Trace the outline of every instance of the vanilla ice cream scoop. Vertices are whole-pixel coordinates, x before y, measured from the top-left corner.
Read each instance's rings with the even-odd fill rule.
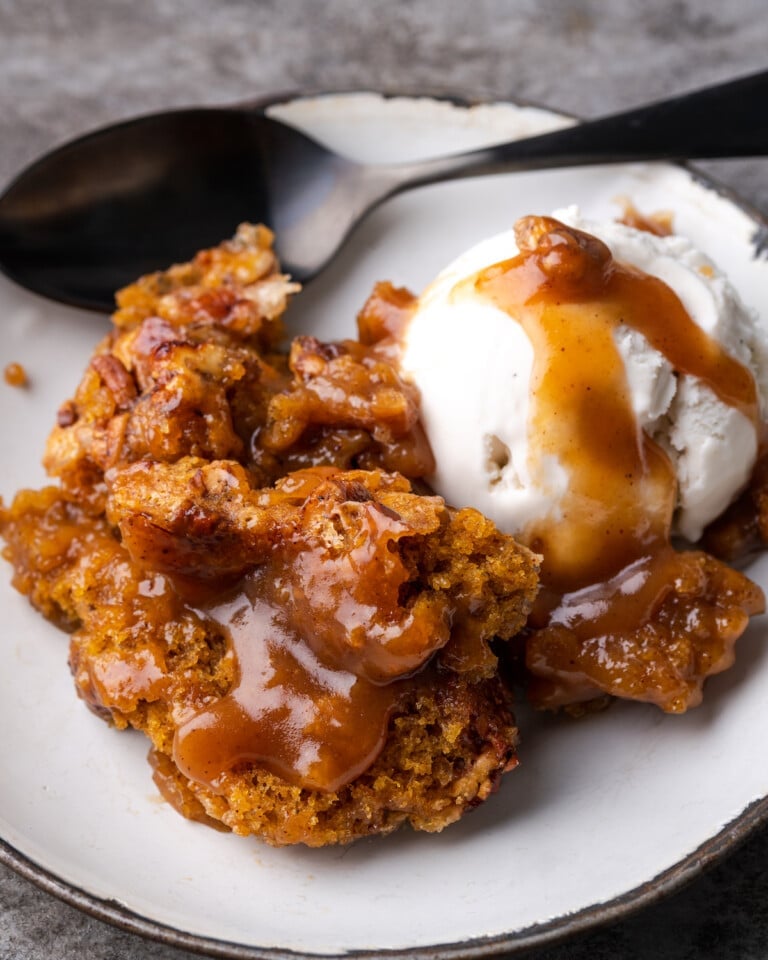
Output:
[[[503,264],[519,259],[520,247],[513,229],[479,243],[446,268],[420,298],[406,334],[401,367],[420,389],[423,420],[438,466],[431,481],[436,491],[457,507],[472,505],[487,515],[502,529],[536,542],[539,527],[558,525],[559,540],[568,550],[568,528],[578,509],[583,523],[599,529],[608,514],[596,503],[599,480],[579,489],[579,457],[547,438],[566,416],[587,441],[625,401],[634,421],[621,429],[643,433],[634,440],[643,463],[643,444],[665,454],[674,471],[673,484],[628,477],[621,496],[644,502],[651,514],[669,515],[675,532],[694,542],[746,485],[757,457],[759,424],[768,409],[768,337],[726,278],[709,259],[681,236],[658,236],[618,223],[583,220],[575,207],[555,212],[554,220],[603,242],[587,252],[588,238],[552,273],[552,284],[544,274],[578,234],[566,229],[547,238],[552,250],[538,254],[537,266],[517,266],[508,278]],[[671,320],[657,323],[652,334],[623,314],[620,291],[633,289],[648,299],[648,311],[668,310]],[[550,400],[545,418],[540,398],[547,389],[541,362],[542,337],[546,337],[548,364],[559,363],[559,400]],[[613,497],[622,465],[606,463],[605,497]],[[533,321],[524,317],[554,289],[559,299]],[[607,324],[622,370],[612,370],[611,344],[599,345]],[[564,325],[563,356],[556,356],[556,323]],[[706,362],[684,356],[684,339],[693,353],[708,355]],[[591,269],[611,278],[597,290]],[[592,310],[596,316],[594,328],[583,313]],[[574,371],[572,390],[561,381]],[[609,460],[610,438],[601,448]],[[597,364],[588,379],[591,354]]]

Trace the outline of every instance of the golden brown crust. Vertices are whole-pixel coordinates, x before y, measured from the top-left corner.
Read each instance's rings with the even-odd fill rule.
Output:
[[[180,776],[177,769],[164,763],[165,773],[189,805],[193,820],[202,813],[240,834],[257,834],[274,845],[301,843],[317,847],[390,832],[406,822],[419,831],[438,832],[487,799],[497,787],[502,774],[516,767],[517,734],[509,692],[497,678],[472,685],[453,675],[446,674],[414,694],[413,698],[391,721],[385,750],[366,772],[340,791],[325,793],[302,790],[265,771],[253,769],[234,771],[223,786],[224,795],[216,794]]]
[[[148,317],[158,317],[177,327],[199,326],[207,328],[214,327],[244,338],[256,338],[261,350],[273,350],[282,337],[282,318],[289,296],[300,288],[281,272],[272,248],[273,234],[264,225],[240,224],[234,237],[216,247],[199,252],[190,263],[178,264],[165,271],[146,276],[116,294],[118,308],[113,318],[116,327],[125,330],[137,327]]]

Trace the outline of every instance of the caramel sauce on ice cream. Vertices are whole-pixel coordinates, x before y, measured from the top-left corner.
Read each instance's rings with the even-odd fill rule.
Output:
[[[532,673],[531,696],[541,706],[555,706],[591,698],[604,691],[650,700],[673,712],[684,710],[700,698],[700,683],[681,683],[679,673],[717,672],[732,661],[732,645],[748,619],[744,609],[712,612],[712,581],[729,575],[704,554],[680,554],[670,545],[678,482],[675,469],[666,451],[642,429],[632,405],[626,369],[614,337],[621,326],[635,331],[670,362],[677,376],[688,374],[707,386],[721,402],[740,411],[758,431],[759,398],[753,374],[692,320],[676,293],[661,280],[614,259],[606,243],[549,217],[526,217],[515,225],[518,254],[458,281],[449,295],[456,302],[489,303],[521,326],[533,349],[528,415],[529,463],[532,484],[546,488],[545,464],[556,460],[568,475],[567,489],[555,508],[513,532],[542,556],[541,591],[531,620],[526,662]],[[689,666],[674,664],[675,681],[647,680],[657,664],[675,655],[675,631],[692,637],[701,626],[696,653],[678,651],[678,658],[691,660]],[[751,613],[762,608],[762,594],[756,587],[744,605]]]
[[[548,455],[559,459],[569,471],[570,484],[558,515],[535,521],[525,532],[526,540],[544,555],[544,582],[557,591],[571,590],[610,578],[619,570],[669,542],[677,480],[668,456],[639,426],[630,402],[625,368],[614,339],[615,328],[623,324],[639,332],[681,372],[700,378],[723,401],[738,408],[757,424],[758,411],[756,387],[752,374],[691,320],[675,293],[662,281],[615,261],[601,240],[547,218],[528,217],[515,227],[520,255],[489,268],[467,282],[522,326],[533,346],[532,406],[529,429],[534,440],[537,462]]]

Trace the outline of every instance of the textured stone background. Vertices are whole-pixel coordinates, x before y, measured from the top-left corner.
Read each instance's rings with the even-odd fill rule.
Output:
[[[589,117],[768,66],[768,5],[765,0],[511,0],[423,0],[384,3],[365,0],[0,0],[0,184],[45,148],[89,128],[146,110],[181,104],[223,102],[297,88],[384,88],[407,91],[442,89],[472,95],[519,97]],[[536,960],[689,960],[716,957],[726,960],[757,960],[768,956],[768,831],[762,830],[727,861],[672,898],[621,923],[535,954]],[[104,958],[182,960],[190,954],[145,941],[87,917],[43,893],[6,869],[0,869],[0,960],[94,960]],[[768,214],[768,160],[710,163],[705,168]]]

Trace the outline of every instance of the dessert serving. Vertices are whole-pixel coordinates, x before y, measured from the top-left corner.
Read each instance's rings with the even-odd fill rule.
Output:
[[[468,252],[419,298],[385,283],[378,285],[358,316],[359,340],[324,343],[304,334],[283,350],[281,315],[297,287],[278,271],[267,229],[243,225],[233,240],[120,292],[113,331],[98,347],[73,398],[61,406],[44,461],[57,486],[19,493],[0,518],[16,585],[44,615],[71,632],[70,661],[78,693],[93,710],[120,728],[134,727],[148,734],[156,784],[183,815],[276,843],[321,845],[389,831],[403,823],[438,831],[486,799],[518,759],[511,687],[519,682],[535,706],[577,712],[610,696],[649,701],[672,713],[698,704],[705,678],[731,665],[735,642],[764,603],[760,587],[710,553],[673,544],[673,533],[698,541],[709,524],[712,549],[735,551],[764,526],[759,448],[766,405],[764,336],[716,268],[681,241],[621,225],[582,223],[574,211],[519,220],[513,233]]]
[[[79,694],[93,710],[119,727],[134,726],[149,734],[156,782],[165,797],[187,816],[284,843],[324,844],[392,830],[405,820],[422,829],[438,830],[487,797],[516,759],[517,729],[491,641],[506,641],[523,627],[535,594],[538,559],[472,509],[451,510],[440,498],[411,490],[434,465],[420,425],[415,391],[401,380],[391,360],[386,325],[398,308],[389,301],[369,310],[368,332],[377,342],[322,344],[310,337],[295,339],[289,355],[277,353],[283,308],[294,287],[277,269],[268,230],[244,225],[232,241],[121,292],[114,331],[98,348],[73,399],[63,404],[46,452],[46,468],[60,485],[19,494],[1,521],[17,585],[45,615],[72,632],[70,662]]]

